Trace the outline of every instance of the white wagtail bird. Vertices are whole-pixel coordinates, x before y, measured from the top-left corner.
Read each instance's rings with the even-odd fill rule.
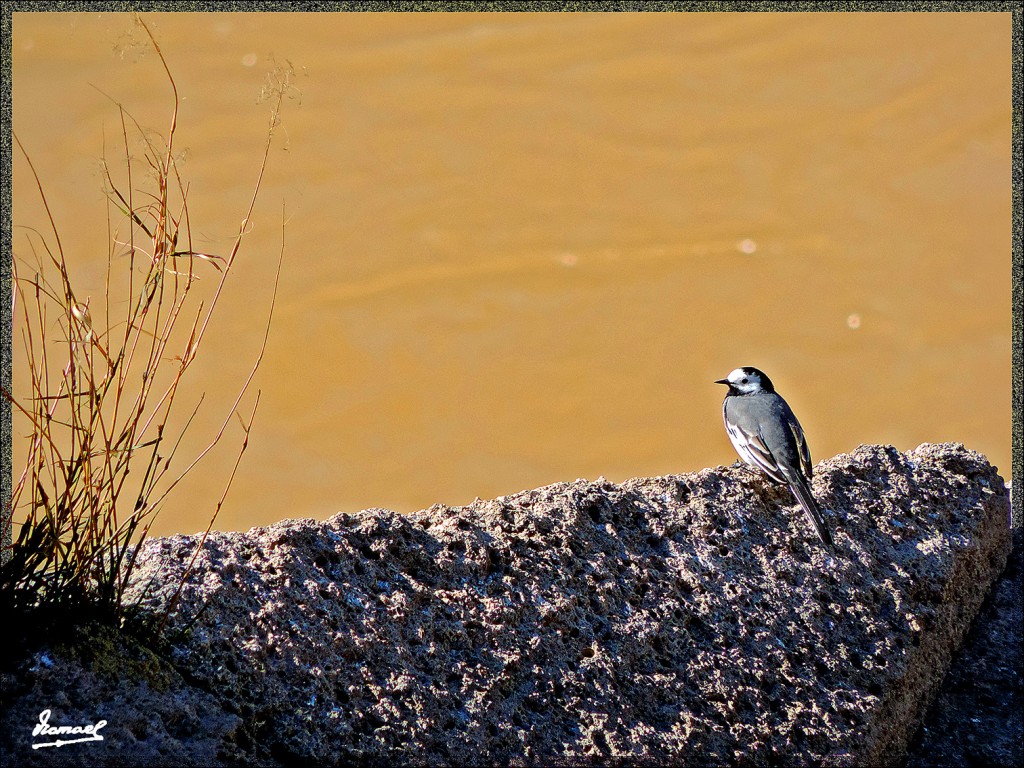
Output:
[[[726,378],[715,382],[729,386],[723,405],[724,422],[730,441],[743,461],[761,470],[777,483],[787,483],[825,546],[832,546],[833,541],[811,492],[812,465],[804,432],[788,404],[775,390],[771,380],[761,371],[751,366],[734,369]]]

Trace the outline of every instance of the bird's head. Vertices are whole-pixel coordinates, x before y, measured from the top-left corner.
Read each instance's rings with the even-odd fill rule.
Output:
[[[734,395],[754,394],[760,392],[774,393],[773,384],[766,374],[753,367],[746,366],[732,370],[725,379],[718,380],[714,383],[726,384],[729,388],[729,394]]]

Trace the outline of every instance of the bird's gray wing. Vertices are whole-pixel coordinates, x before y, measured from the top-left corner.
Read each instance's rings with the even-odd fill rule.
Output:
[[[737,451],[745,462],[762,470],[778,483],[787,483],[786,479],[779,469],[778,463],[766,443],[759,430],[755,433],[747,431],[743,426],[731,423],[726,418],[726,428],[731,441]]]
[[[767,470],[777,470],[778,466],[777,462],[765,442],[759,430],[758,434],[746,435],[748,447],[756,457],[758,464]]]
[[[795,440],[799,455],[801,470],[804,477],[809,481],[813,473],[813,468],[809,451],[804,433],[798,421],[794,416],[790,424],[790,428],[793,434]]]

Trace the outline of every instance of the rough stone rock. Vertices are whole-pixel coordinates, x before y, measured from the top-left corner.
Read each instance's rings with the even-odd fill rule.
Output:
[[[614,484],[604,481],[563,483],[458,508],[439,507],[405,516],[382,510],[338,515],[326,521],[291,520],[243,533],[211,534],[188,574],[170,623],[170,659],[180,676],[146,712],[150,732],[174,730],[167,702],[210,695],[219,706],[208,729],[187,727],[181,735],[193,763],[420,764],[485,765],[688,764],[898,765],[990,584],[1003,569],[1010,546],[1008,497],[1002,479],[982,456],[951,443],[908,452],[871,445],[818,464],[813,485],[837,541],[833,551],[824,550],[785,490],[740,466]],[[175,536],[146,542],[136,587],[151,611],[168,605],[199,537]],[[30,711],[24,698],[5,694],[4,735]],[[46,765],[23,741],[0,747],[0,758]],[[113,725],[137,716],[139,703],[131,703],[105,716]],[[35,671],[27,676],[38,708],[43,684]],[[107,750],[123,748],[109,725]],[[98,710],[75,710],[88,723]],[[129,692],[143,685],[130,675]]]
[[[214,696],[187,683],[169,662],[108,627],[88,626],[77,628],[60,642],[40,648],[21,661],[20,669],[0,675],[4,700],[0,722],[0,764],[7,766],[39,765],[72,768],[83,766],[200,766],[255,761],[250,759],[251,750],[240,745],[242,719],[224,709]],[[75,734],[35,737],[31,734],[46,709],[51,713],[46,723],[51,727],[100,725],[96,732],[102,740],[33,749],[31,745],[83,737]]]
[[[1024,604],[1024,529],[1015,527],[1013,548],[1008,566],[992,590],[947,674],[936,702],[929,711],[922,728],[910,746],[906,768],[958,768],[964,766],[985,766],[989,768],[1020,768],[1024,763]]]

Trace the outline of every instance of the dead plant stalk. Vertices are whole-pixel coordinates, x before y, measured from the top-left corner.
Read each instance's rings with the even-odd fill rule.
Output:
[[[263,180],[285,89],[276,90],[271,122],[258,174],[245,216],[226,258],[193,249],[188,203],[188,186],[182,179],[174,148],[179,104],[177,86],[155,36],[139,18],[174,93],[167,137],[158,143],[118,104],[125,179],[120,183],[107,163],[102,167],[111,207],[103,331],[94,327],[89,300],[81,301],[74,288],[61,239],[38,173],[19,138],[14,138],[33,176],[49,222],[50,238],[31,230],[29,240],[38,263],[54,267],[60,279],[54,284],[44,278],[42,268],[29,277],[13,262],[16,293],[11,311],[19,311],[29,372],[29,396],[19,400],[4,392],[29,429],[27,460],[14,489],[7,515],[25,515],[9,556],[0,569],[0,587],[7,608],[25,609],[87,601],[105,608],[119,621],[125,618],[124,598],[139,552],[165,499],[222,440],[233,417],[242,423],[243,439],[224,491],[212,512],[207,534],[220,511],[247,446],[259,394],[247,421],[238,412],[264,356],[281,268],[280,257],[261,349],[216,434],[176,477],[167,472],[203,401],[202,395],[172,443],[167,432],[182,381],[196,359],[247,232]],[[210,301],[188,309],[199,265],[214,268],[220,274]],[[115,252],[127,248],[127,300],[124,318],[112,325],[110,313],[119,271],[126,261]],[[131,143],[141,137],[142,157],[133,157]],[[121,226],[127,226],[126,240],[117,235]],[[149,179],[150,190],[135,188]],[[51,338],[53,327],[59,328],[59,339]],[[171,352],[185,335],[177,355]]]

